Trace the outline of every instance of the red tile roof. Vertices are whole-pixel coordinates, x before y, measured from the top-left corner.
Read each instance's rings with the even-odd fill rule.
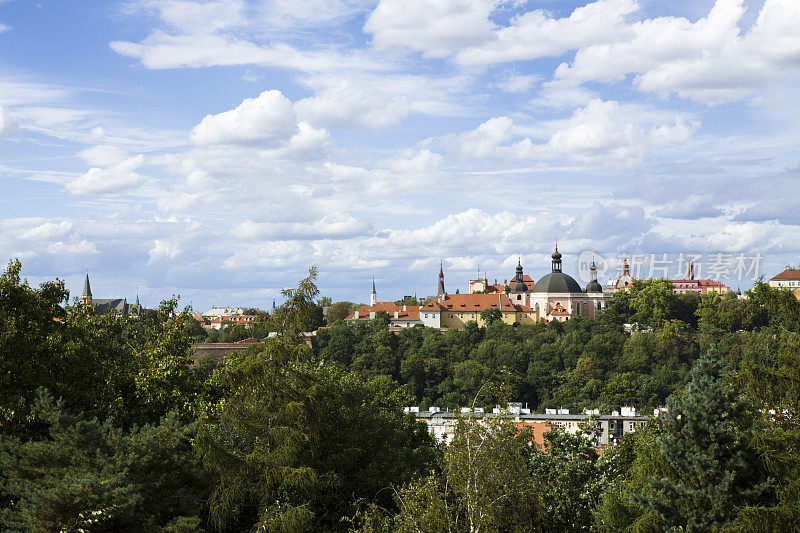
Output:
[[[533,279],[529,276],[523,273],[522,277],[522,281],[527,285],[529,290],[533,288],[535,283]],[[517,275],[515,274],[513,278],[509,280],[508,285],[510,286],[517,281]]]
[[[800,280],[800,270],[792,269],[786,269],[772,278],[771,277],[770,281],[777,280]]]
[[[370,319],[370,312],[376,312],[384,311],[388,313],[390,319],[395,319],[395,312],[399,313],[397,319],[412,320],[419,320],[419,306],[415,306],[407,305],[404,312],[403,305],[399,306],[392,302],[376,302],[375,306],[363,306],[358,309],[358,319]],[[345,318],[348,319],[355,319],[355,313],[352,313]]]
[[[505,293],[493,293],[491,294],[446,294],[444,299],[438,297],[430,301],[419,309],[426,311],[440,311],[444,310],[451,311],[480,311],[492,308],[497,308],[503,311],[517,311],[517,309]]]

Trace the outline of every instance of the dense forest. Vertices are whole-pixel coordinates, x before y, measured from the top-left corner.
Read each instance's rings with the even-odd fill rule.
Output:
[[[322,323],[314,270],[294,289],[285,291],[286,303],[264,317],[259,327],[277,334],[266,342],[216,360],[189,361],[190,343],[203,335],[174,298],[140,317],[99,315],[69,300],[63,281],[54,280],[33,288],[21,276],[21,264],[13,260],[0,277],[0,531],[363,531],[791,531],[800,526],[800,304],[791,294],[758,283],[743,300],[731,295],[674,295],[666,281],[653,281],[616,294],[598,319],[522,327],[495,323],[444,332],[418,327],[391,334],[385,316],[351,326],[333,318],[312,350],[301,335]],[[416,404],[452,407],[474,402],[488,406],[518,400],[537,410],[550,407],[615,409],[625,403],[642,410],[666,404],[669,415],[626,437],[619,446],[600,454],[590,446],[595,428],[590,421],[577,436],[551,430],[544,451],[534,448],[527,433],[500,421],[483,426],[465,417],[451,446],[439,446],[402,406]]]

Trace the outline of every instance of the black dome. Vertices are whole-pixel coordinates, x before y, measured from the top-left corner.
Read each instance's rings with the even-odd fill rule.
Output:
[[[516,282],[511,286],[511,292],[516,293],[526,292],[528,290],[527,285],[523,282],[521,278],[518,278]]]
[[[587,284],[586,291],[584,292],[591,293],[602,293],[603,291],[602,287],[597,280],[592,280]]]
[[[581,293],[583,292],[579,284],[570,276],[561,272],[552,272],[544,276],[534,285],[533,292],[540,293]]]

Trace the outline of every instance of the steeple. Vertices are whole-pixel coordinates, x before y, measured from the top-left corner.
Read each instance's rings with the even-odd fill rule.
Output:
[[[694,265],[693,261],[689,261],[688,265],[687,266],[687,280],[694,280],[695,275],[694,272]]]
[[[560,273],[562,270],[562,263],[561,259],[562,255],[558,252],[557,245],[557,241],[555,247],[555,252],[551,255],[552,261],[552,272],[556,272]]]
[[[85,279],[82,296],[81,298],[82,304],[87,305],[92,305],[92,296],[89,279],[87,271]]]
[[[529,289],[523,280],[523,268],[521,265],[521,258],[518,258],[518,265],[516,268],[516,279],[515,283],[511,287],[511,292],[516,293],[520,293],[525,292]]]
[[[622,275],[625,276],[630,276],[630,269],[627,258],[625,258],[623,262],[623,271]]]
[[[372,290],[370,296],[370,305],[372,306],[376,305],[377,301],[377,295],[375,285],[374,277],[373,276],[372,283]]]
[[[437,296],[446,294],[445,290],[444,281],[443,269],[443,265],[444,264],[440,263],[440,271],[438,281],[437,292]]]

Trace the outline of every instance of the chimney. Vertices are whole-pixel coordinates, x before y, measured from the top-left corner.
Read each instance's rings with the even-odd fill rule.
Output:
[[[354,318],[357,319],[359,318],[359,313],[360,312],[356,311],[354,313]]]
[[[407,306],[405,305],[403,305],[403,310],[404,312],[407,311]]]
[[[399,318],[399,311],[394,311],[394,317],[395,319]]]

